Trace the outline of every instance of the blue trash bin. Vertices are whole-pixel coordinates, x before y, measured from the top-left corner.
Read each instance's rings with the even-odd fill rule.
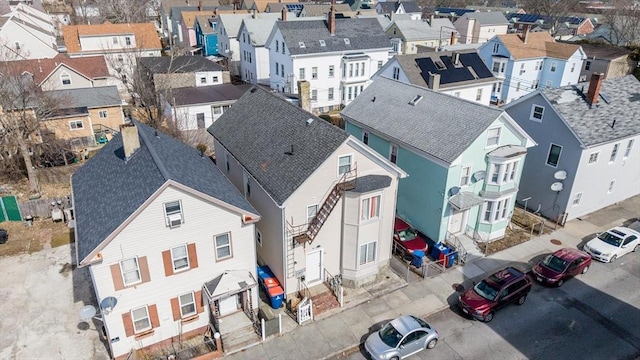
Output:
[[[418,250],[416,250],[412,252],[413,257],[411,262],[411,266],[412,265],[419,268],[420,267],[422,266],[423,258],[425,255],[424,251]]]
[[[272,308],[277,309],[278,309],[282,306],[284,297],[284,291],[282,287],[278,285],[267,289],[270,301]]]

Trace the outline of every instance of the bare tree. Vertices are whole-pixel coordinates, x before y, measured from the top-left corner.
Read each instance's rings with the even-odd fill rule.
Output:
[[[523,0],[522,5],[523,9],[528,13],[541,15],[549,17],[553,23],[547,25],[551,25],[551,34],[554,38],[559,29],[559,25],[568,17],[573,16],[579,7],[580,0]]]
[[[640,38],[640,7],[636,5],[630,0],[617,0],[613,2],[614,8],[607,11],[604,15],[604,23],[606,23],[609,29],[609,42],[614,45],[621,46],[627,46],[638,45],[638,38]]]
[[[113,23],[137,23],[148,22],[148,11],[153,7],[153,0],[103,0],[98,3],[99,10],[104,19]]]

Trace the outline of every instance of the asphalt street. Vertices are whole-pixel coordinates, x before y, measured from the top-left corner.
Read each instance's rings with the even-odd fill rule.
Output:
[[[630,253],[613,264],[605,264],[594,261],[588,272],[568,281],[560,288],[547,287],[536,283],[523,306],[509,305],[498,312],[492,322],[487,324],[468,319],[454,306],[429,316],[427,320],[439,331],[441,338],[435,349],[423,351],[408,358],[413,360],[424,359],[573,359],[636,359],[640,354],[640,278],[640,253]],[[369,359],[361,346],[343,355],[332,358],[344,360]]]

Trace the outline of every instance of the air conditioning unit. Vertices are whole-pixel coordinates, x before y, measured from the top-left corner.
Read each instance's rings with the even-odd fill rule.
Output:
[[[180,214],[172,214],[167,216],[167,221],[169,225],[170,228],[176,228],[181,226],[182,222],[182,218]]]

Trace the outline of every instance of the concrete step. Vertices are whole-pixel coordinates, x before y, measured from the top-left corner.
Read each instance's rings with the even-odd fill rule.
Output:
[[[248,326],[233,331],[233,332],[225,334],[223,332],[221,335],[223,345],[225,352],[233,351],[233,350],[248,344],[261,341],[260,337],[256,333],[253,326]]]

